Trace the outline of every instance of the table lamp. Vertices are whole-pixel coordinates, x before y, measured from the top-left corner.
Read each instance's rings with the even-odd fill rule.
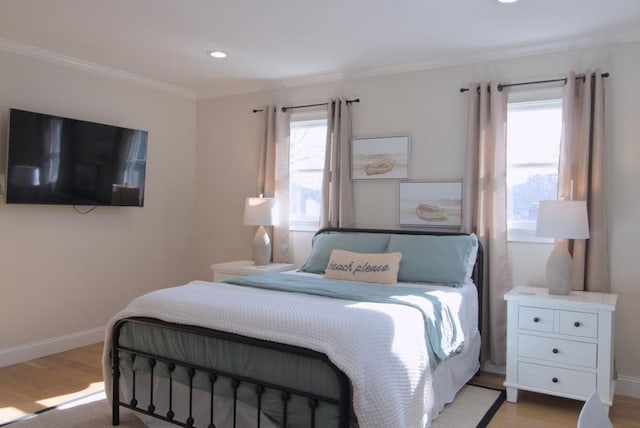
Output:
[[[275,210],[276,202],[275,198],[253,197],[246,198],[244,212],[244,225],[259,226],[254,238],[253,251],[253,259],[256,266],[264,266],[270,264],[271,254],[271,241],[264,227],[266,225],[272,225],[276,224],[276,219]]]
[[[589,231],[586,201],[568,201],[558,200],[556,201],[540,201],[536,229],[536,236],[555,238],[556,242],[547,262],[546,270],[547,286],[550,294],[563,295],[568,295],[572,288],[571,281],[573,266],[572,258],[568,251],[568,243],[558,239],[589,239]]]

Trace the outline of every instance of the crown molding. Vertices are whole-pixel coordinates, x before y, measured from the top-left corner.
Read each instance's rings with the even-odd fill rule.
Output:
[[[561,52],[578,49],[596,48],[640,41],[640,29],[614,38],[597,38],[591,37],[557,40],[540,43],[510,46],[486,51],[481,54],[460,55],[428,61],[358,70],[347,72],[302,76],[296,78],[265,81],[260,90],[256,85],[232,88],[226,88],[224,93],[213,91],[205,93],[199,93],[199,99],[216,98],[220,97],[267,91],[332,83],[355,79],[379,77],[390,75],[467,65]]]
[[[579,49],[594,48],[640,41],[640,29],[612,37],[587,37],[549,41],[541,43],[507,46],[486,51],[481,54],[465,54],[427,61],[341,72],[310,75],[291,78],[257,81],[236,85],[225,84],[213,89],[196,91],[173,85],[128,72],[6,39],[0,37],[0,50],[21,55],[126,82],[148,87],[174,95],[194,100],[200,100],[264,92],[292,88],[325,84],[349,80],[422,71],[441,68],[468,65]]]
[[[70,56],[24,44],[0,37],[0,50],[60,65],[82,71],[126,82],[159,90],[170,94],[195,100],[197,96],[196,92],[191,90],[166,83],[128,72],[108,67],[100,64],[94,63]]]
[[[274,89],[270,86],[269,81],[253,81],[249,83],[233,85],[225,85],[222,87],[205,90],[201,90],[197,92],[197,100],[203,100],[221,98],[235,96],[247,95],[265,92]]]
[[[296,78],[281,81],[279,87],[294,87],[333,82],[342,80],[372,77],[450,67],[490,62],[529,56],[541,55],[578,49],[594,48],[640,41],[640,29],[615,39],[603,38],[599,39],[589,38],[580,38],[560,40],[534,44],[518,45],[489,50],[477,55],[460,55],[447,58],[440,58],[435,60],[392,66],[374,68],[346,73],[337,73]]]

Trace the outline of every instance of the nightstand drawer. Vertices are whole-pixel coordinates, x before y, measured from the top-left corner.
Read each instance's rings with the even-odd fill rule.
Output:
[[[519,321],[518,325],[520,329],[523,329],[546,332],[552,332],[554,327],[554,310],[550,309],[534,307],[520,306],[518,314]]]
[[[518,340],[518,356],[543,360],[551,362],[556,362],[592,368],[597,367],[597,345],[593,343],[587,343],[560,339],[520,334]]]
[[[583,372],[572,370],[520,362],[518,364],[518,383],[523,386],[537,388],[560,393],[573,394],[585,397],[589,396],[596,388],[596,374]]]
[[[558,312],[559,318],[559,333],[576,336],[593,338],[597,338],[598,332],[598,317],[596,313],[590,313],[567,311],[562,310]]]

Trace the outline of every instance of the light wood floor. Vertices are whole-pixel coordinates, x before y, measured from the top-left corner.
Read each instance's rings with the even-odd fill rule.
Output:
[[[103,390],[101,362],[102,343],[96,344],[6,367],[0,368],[0,424],[24,415],[59,404],[90,393]]]
[[[518,391],[518,403],[510,403],[505,401],[488,426],[491,428],[518,427],[537,428],[576,427],[579,413],[584,402],[525,391]],[[640,399],[616,395],[611,408],[609,416],[615,428],[640,428]],[[470,382],[472,383],[503,389],[504,376],[490,373],[483,373]]]
[[[20,416],[64,402],[103,389],[101,363],[102,344],[96,344],[11,366],[0,368],[0,424],[14,419]],[[582,402],[539,394],[520,391],[518,404],[505,402],[491,422],[489,428],[514,427],[541,427],[545,428],[564,427],[575,427]],[[622,396],[616,396],[609,415],[615,428],[640,427],[640,400]],[[484,373],[473,380],[473,383],[502,389],[503,376]]]

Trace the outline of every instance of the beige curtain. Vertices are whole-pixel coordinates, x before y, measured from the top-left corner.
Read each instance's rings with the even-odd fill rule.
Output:
[[[604,91],[603,80],[600,70],[587,72],[577,77],[574,72],[569,73],[563,96],[563,128],[560,153],[558,195],[559,199],[587,200],[590,240],[572,240],[570,245],[574,266],[572,278],[572,289],[577,290],[599,291],[606,292],[610,290],[608,244],[605,199],[603,181],[604,111]]]
[[[289,148],[290,126],[290,113],[283,111],[280,106],[264,106],[264,122],[260,148],[258,172],[258,192],[266,197],[276,197],[278,212],[278,224],[272,227],[268,232],[272,239],[272,262],[289,263],[289,209],[288,205],[289,199]]]
[[[322,208],[320,218],[320,227],[355,227],[355,220],[353,194],[353,186],[350,176],[351,161],[350,150],[352,131],[351,105],[344,99],[335,99],[328,102],[327,121],[327,139],[324,171],[322,185]]]
[[[506,305],[502,297],[509,290],[508,270],[506,207],[506,122],[507,100],[506,93],[498,90],[497,83],[470,83],[469,88],[467,142],[464,180],[463,211],[463,232],[475,232],[484,248],[483,308],[482,342],[483,346],[483,360],[489,360],[496,365],[504,365],[506,361]]]

